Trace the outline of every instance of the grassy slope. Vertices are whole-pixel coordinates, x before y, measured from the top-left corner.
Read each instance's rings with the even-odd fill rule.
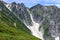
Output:
[[[17,17],[13,15],[13,13],[8,10],[3,4],[3,3],[0,2],[0,6],[2,7],[2,11],[0,11],[0,40],[39,40],[39,39],[35,37],[30,34],[30,30],[28,30],[24,24],[16,18]],[[14,23],[16,23],[16,27],[15,28]]]

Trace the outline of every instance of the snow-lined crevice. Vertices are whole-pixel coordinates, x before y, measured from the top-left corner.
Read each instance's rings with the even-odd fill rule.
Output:
[[[32,15],[28,9],[26,10],[30,13],[30,17],[32,21],[32,26],[27,26],[25,22],[25,24],[27,27],[28,28],[31,30],[32,34],[33,35],[38,38],[44,40],[43,37],[43,30],[40,30],[39,32],[39,27],[40,27],[43,21],[39,22],[41,23],[36,23],[34,20]]]
[[[11,4],[5,4],[6,7],[11,11],[12,11],[10,7],[11,7]]]
[[[43,31],[41,31],[43,30],[39,31],[39,28],[41,24],[37,23],[33,20],[32,14],[30,14],[33,25],[32,27],[31,25],[31,30],[33,35],[43,40]]]
[[[33,25],[31,26],[27,26],[27,25],[24,21],[24,23],[27,27],[28,28],[31,30],[32,35],[40,39],[44,40],[43,37],[43,30],[39,31],[38,29],[39,29],[40,24],[39,24],[34,21],[33,22],[33,18],[31,14],[30,14]]]

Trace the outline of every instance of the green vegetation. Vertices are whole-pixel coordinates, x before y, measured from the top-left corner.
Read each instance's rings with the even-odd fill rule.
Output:
[[[43,26],[44,31],[44,35],[49,36],[51,35],[48,33],[49,29],[49,24],[48,20],[45,20],[43,23],[42,28]]]
[[[53,39],[50,32],[49,31],[50,26],[49,28],[49,22],[47,18],[43,23],[41,27],[43,27],[44,31],[44,35],[43,35],[45,39],[47,36],[48,39],[53,40]]]
[[[0,19],[0,40],[40,40],[36,38],[27,32],[23,31],[23,29],[19,29],[14,27],[12,27],[8,25],[3,21]],[[21,26],[20,25],[20,27],[21,27]]]

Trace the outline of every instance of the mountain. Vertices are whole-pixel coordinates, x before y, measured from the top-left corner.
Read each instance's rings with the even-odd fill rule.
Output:
[[[60,8],[56,7],[55,5],[51,6],[45,6],[38,4],[36,5],[31,8],[30,9],[31,12],[33,17],[34,21],[39,24],[38,32],[39,30],[40,32],[43,28],[43,39],[41,40],[60,40],[60,36],[59,38],[60,35],[60,33],[59,30],[60,32],[59,26],[60,28],[59,24],[60,26],[60,20],[59,22],[60,18]],[[39,35],[40,35],[40,34],[39,33]]]
[[[1,30],[2,33],[1,34],[3,35],[3,34],[6,34],[7,35],[8,33],[9,37],[12,36],[12,40],[15,40],[15,37],[16,37],[18,40],[40,40],[41,39],[41,40],[60,40],[60,8],[56,7],[55,5],[52,5],[52,6],[44,6],[45,5],[38,4],[30,8],[27,8],[23,3],[20,4],[20,3],[12,2],[12,3],[0,2],[0,5],[1,7],[0,7],[0,10],[3,10],[1,11],[0,18],[1,19],[1,24],[4,28]],[[11,28],[10,31],[9,28]],[[2,37],[5,38],[5,36]],[[2,30],[4,31],[3,33]],[[6,27],[4,27],[5,25]],[[6,30],[5,28],[7,28]],[[14,30],[12,30],[13,28]],[[16,34],[14,34],[15,32]],[[17,35],[15,36],[15,35]],[[21,37],[19,38],[19,37]],[[36,38],[36,37],[38,37]],[[7,25],[7,26],[6,25]],[[1,27],[2,28],[2,27]],[[7,34],[6,33],[7,33]],[[21,35],[20,34],[21,34]],[[35,36],[35,37],[34,37]],[[13,37],[14,37],[14,38]],[[10,39],[11,40],[11,39]]]
[[[31,31],[23,24],[17,16],[4,5],[4,2],[0,1],[0,40],[39,40],[39,39],[31,35]]]

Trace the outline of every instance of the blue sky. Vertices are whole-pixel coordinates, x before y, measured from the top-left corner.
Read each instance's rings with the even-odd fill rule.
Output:
[[[9,3],[14,2],[14,1],[18,3],[24,3],[26,5],[24,6],[31,7],[37,4],[48,5],[55,5],[59,7],[60,7],[60,0],[3,0]]]

